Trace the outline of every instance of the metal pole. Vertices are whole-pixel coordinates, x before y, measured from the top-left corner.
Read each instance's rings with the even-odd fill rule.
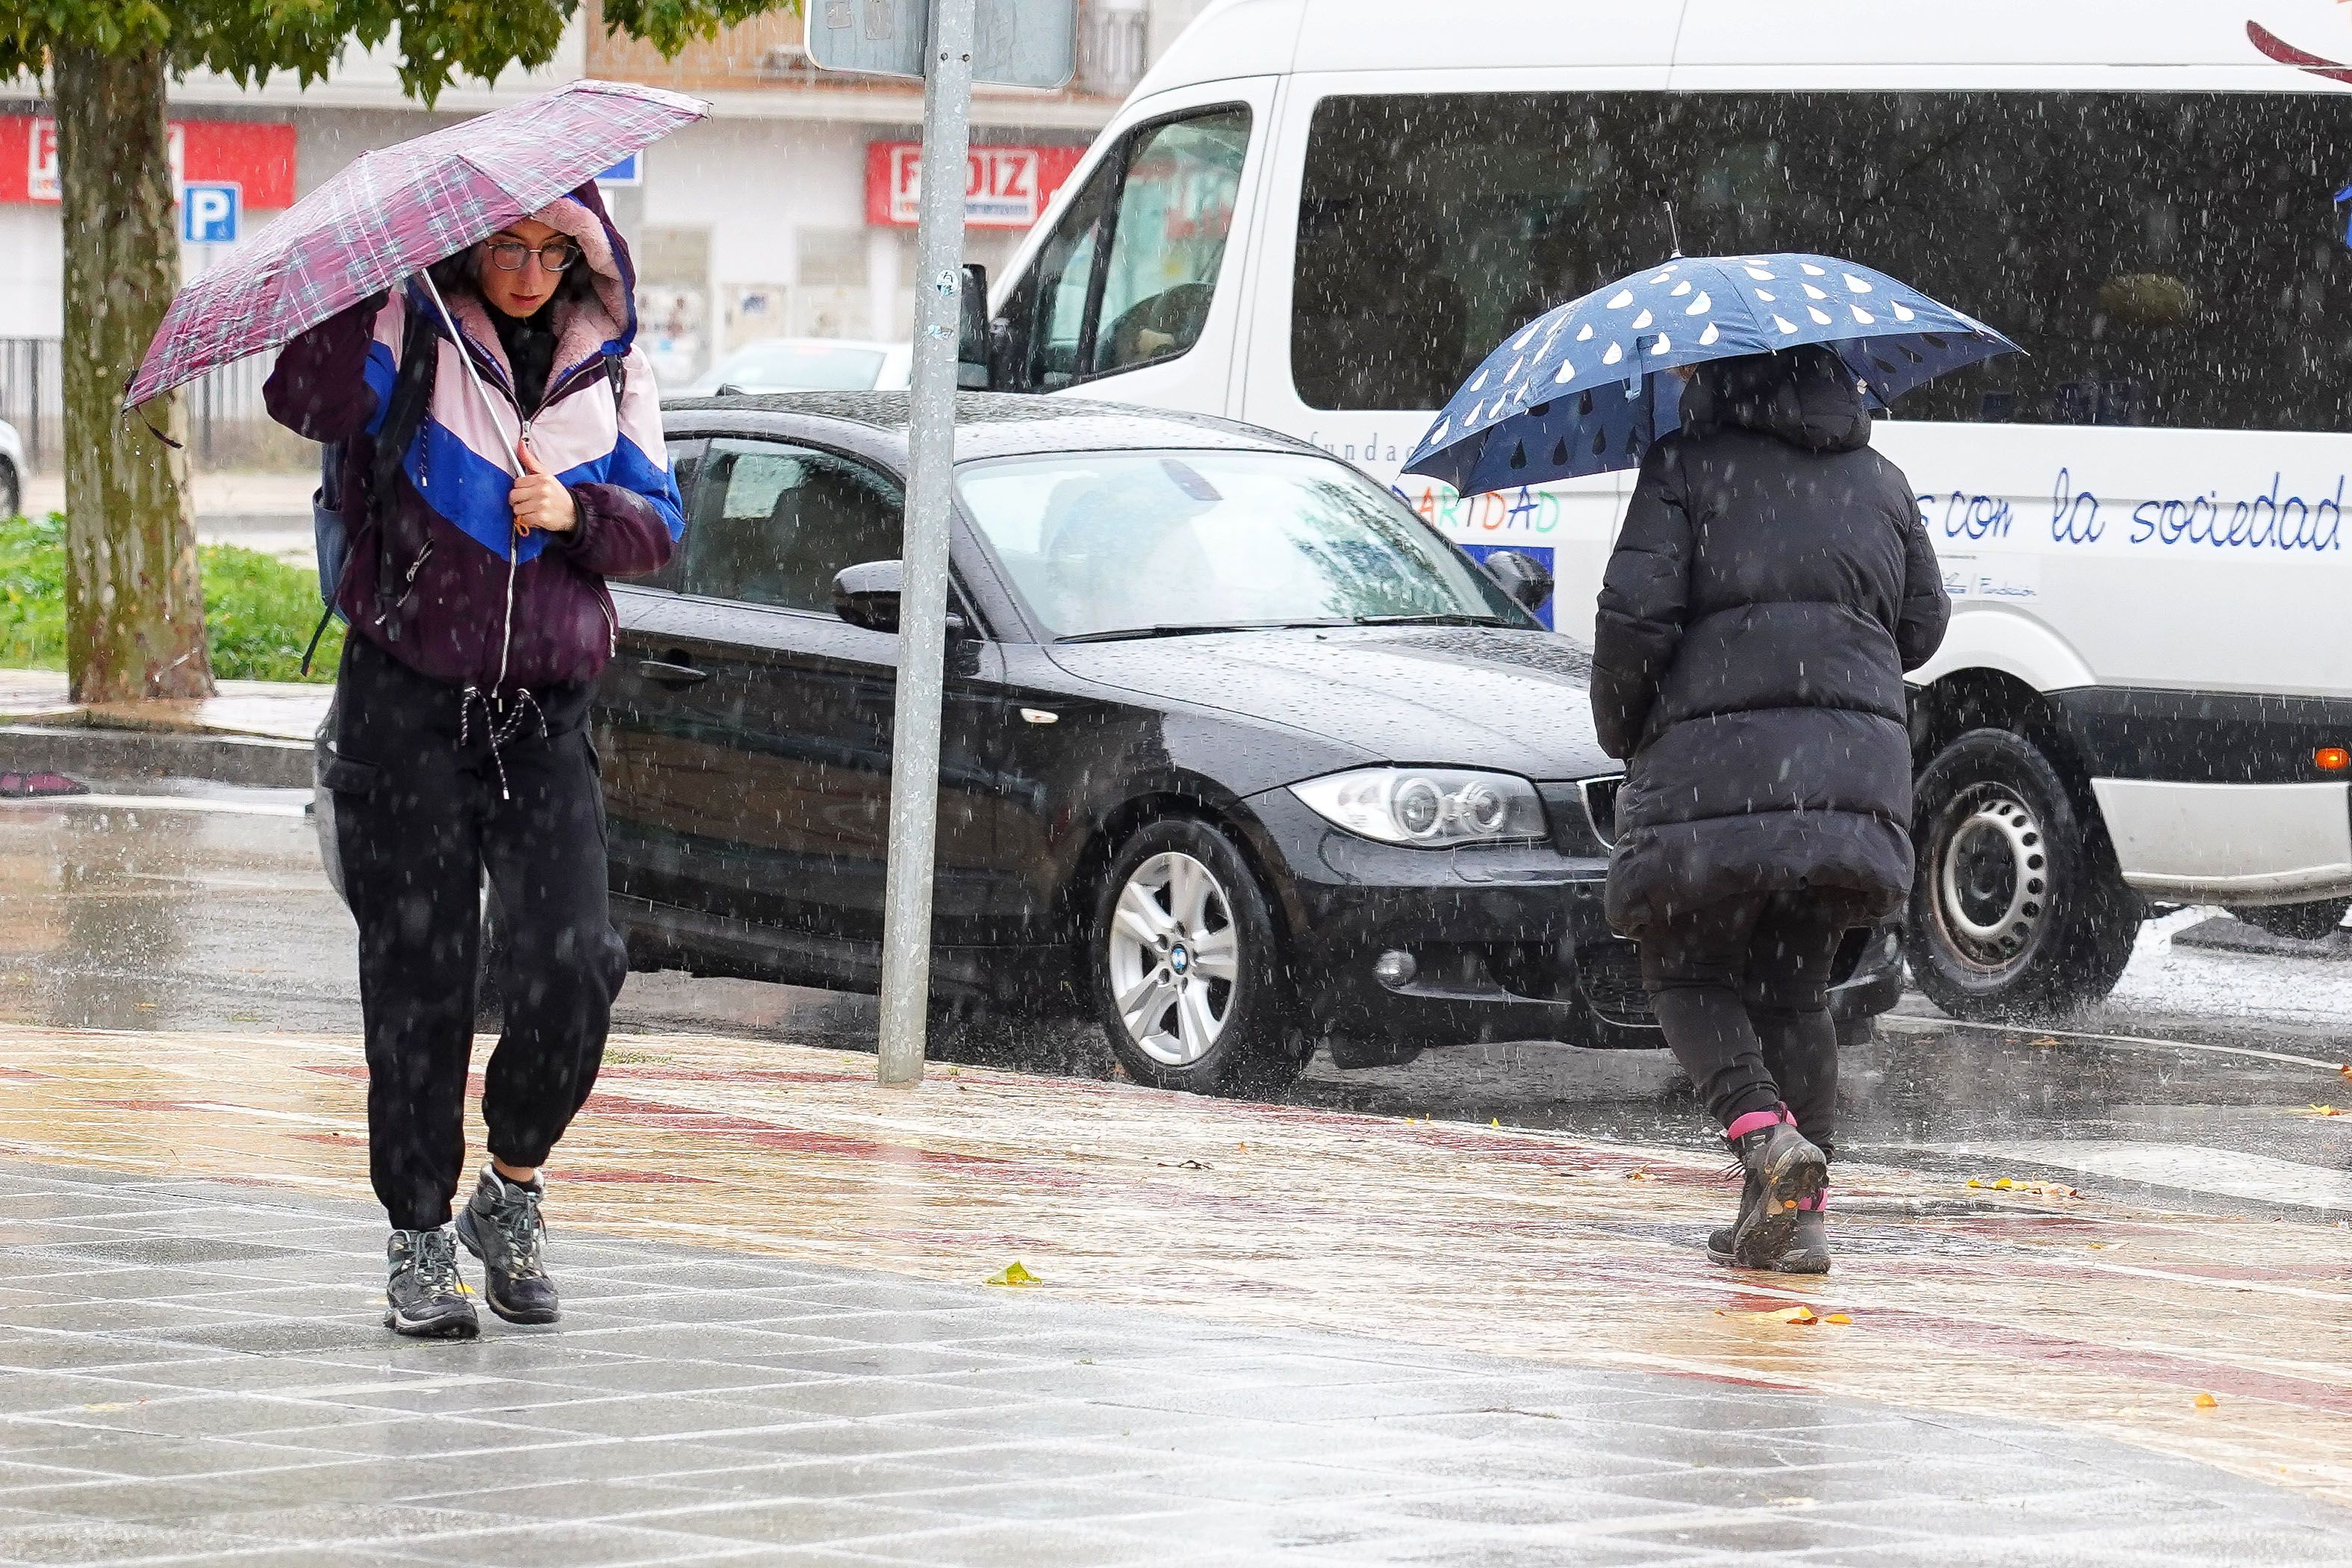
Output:
[[[877,1078],[884,1087],[912,1087],[922,1077],[928,1006],[948,580],[954,407],[976,0],[933,0],[929,9],[910,405],[910,459],[902,552],[903,569],[889,812]]]

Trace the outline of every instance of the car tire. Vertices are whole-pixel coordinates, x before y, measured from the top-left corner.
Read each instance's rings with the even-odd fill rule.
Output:
[[[21,477],[13,464],[4,458],[0,458],[0,521],[12,520],[20,515],[22,504]]]
[[[1147,824],[1129,839],[1103,876],[1088,935],[1088,971],[1101,1023],[1113,1053],[1133,1080],[1154,1087],[1214,1094],[1273,1092],[1287,1085],[1303,1068],[1281,941],[1265,892],[1237,847],[1213,826],[1192,818],[1168,818]]]
[[[2127,963],[2145,910],[2139,897],[2124,884],[2102,826],[2078,813],[2063,782],[2043,753],[2027,740],[2006,730],[1980,729],[1961,734],[1929,763],[1918,778],[1915,813],[1916,876],[1910,901],[1908,950],[1913,980],[1942,1010],[1966,1019],[2006,1020],[2073,1008],[2107,995]]]
[[[2336,899],[2307,902],[2237,908],[2231,910],[2237,918],[2272,934],[2302,941],[2317,941],[2326,938],[2341,925],[2348,910],[2352,910],[2352,900]]]

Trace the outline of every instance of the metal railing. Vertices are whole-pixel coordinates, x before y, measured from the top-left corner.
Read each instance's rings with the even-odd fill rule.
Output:
[[[259,355],[215,370],[180,393],[186,411],[188,457],[193,468],[209,469],[292,468],[311,460],[315,449],[268,418],[261,392],[273,361],[270,355]],[[24,443],[28,465],[38,472],[56,468],[63,456],[62,354],[59,340],[47,338],[0,338],[0,417],[15,426]]]

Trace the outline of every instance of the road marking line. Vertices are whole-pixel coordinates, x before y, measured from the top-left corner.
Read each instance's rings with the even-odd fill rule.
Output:
[[[2021,1026],[1906,1015],[1881,1014],[1876,1021],[1908,1033],[1931,1033],[1948,1028],[1965,1028],[2014,1035],[2022,1038],[2037,1036],[2112,1044],[2136,1047],[2199,1051],[2213,1054],[2224,1054],[2320,1068],[2332,1074],[2338,1071],[2339,1062],[2252,1048],[2224,1046],[2199,1042],[2066,1030],[2034,1025]]]
[[[10,808],[79,807],[300,818],[307,814],[305,804],[208,799],[200,797],[126,795],[103,794],[72,795],[0,799],[0,805]]]

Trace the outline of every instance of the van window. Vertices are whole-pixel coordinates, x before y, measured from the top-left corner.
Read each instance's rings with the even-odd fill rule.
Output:
[[[1040,252],[1034,268],[1009,302],[1005,317],[1026,342],[1015,360],[1019,389],[1050,391],[1086,378],[1179,357],[1199,341],[1221,272],[1249,140],[1250,114],[1244,107],[1223,107],[1190,117],[1157,122],[1132,134],[1098,169],[1065,213]]]
[[[1311,127],[1299,226],[1292,340],[1293,378],[1304,402],[1324,409],[1430,409],[1443,404],[1492,347],[1533,315],[1669,254],[1668,203],[1688,253],[1823,250],[1876,266],[2002,329],[2029,351],[1940,379],[1902,399],[1902,419],[2336,430],[2352,424],[2352,270],[2331,198],[2346,171],[2334,161],[2352,131],[2352,102],[2337,97],[2144,92],[1974,93],[1804,92],[1774,94],[1580,94],[1339,97],[1319,104]]]

